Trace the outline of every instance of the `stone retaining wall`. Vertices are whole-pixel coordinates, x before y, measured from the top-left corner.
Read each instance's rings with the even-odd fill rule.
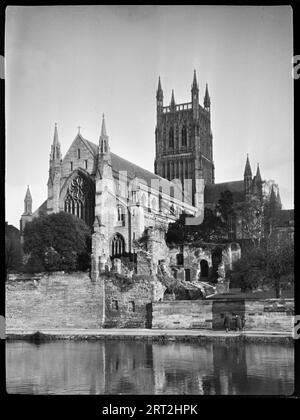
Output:
[[[102,323],[103,311],[103,307],[102,292],[103,284],[100,282],[95,283],[90,280],[88,273],[84,273],[80,272],[71,274],[61,273],[44,274],[32,276],[14,276],[10,277],[6,284],[6,329],[30,329],[37,330],[45,328],[100,328]]]
[[[208,300],[192,300],[187,301],[169,301],[153,303],[152,306],[152,328],[179,329],[191,329],[195,328],[212,329],[212,306],[213,302]]]
[[[226,313],[232,318],[231,329],[235,329],[235,322],[234,317],[237,313],[240,317],[245,317],[245,330],[268,331],[282,331],[291,332],[293,324],[294,303],[293,299],[263,299],[259,300],[231,299],[216,300],[210,299],[208,300],[182,301],[171,301],[152,303],[152,327],[169,329],[180,328],[188,328],[186,329],[200,328],[221,330],[224,329],[224,317]]]

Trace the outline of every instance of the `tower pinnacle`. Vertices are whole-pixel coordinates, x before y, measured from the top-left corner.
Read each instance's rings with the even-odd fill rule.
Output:
[[[24,200],[24,214],[29,215],[33,214],[32,213],[32,197],[30,192],[29,185],[27,185],[27,189],[26,194]]]
[[[53,141],[53,145],[57,145],[59,144],[58,133],[57,127],[57,123],[55,121],[54,136]]]
[[[262,182],[262,180],[260,172],[259,163],[257,163],[257,170],[255,178],[256,182],[256,183],[261,182]]]
[[[209,109],[211,104],[210,98],[208,90],[208,85],[206,82],[206,87],[204,99],[204,107],[207,109]]]
[[[172,109],[174,110],[176,106],[174,96],[174,90],[172,89],[171,103],[170,104],[171,109]]]
[[[252,173],[250,164],[249,160],[249,156],[247,152],[247,157],[245,167],[244,173],[244,177],[248,176],[251,177],[252,177]]]
[[[61,154],[60,145],[58,135],[57,123],[55,123],[54,132],[53,142],[51,146],[50,161],[51,162],[60,162],[62,157]]]
[[[105,121],[105,117],[103,112],[102,117],[102,124],[101,133],[101,137],[108,137],[107,135]]]
[[[161,80],[159,75],[158,87],[157,91],[157,95],[156,96],[158,100],[163,98],[163,91],[161,85]]]
[[[103,154],[109,153],[109,145],[108,141],[109,137],[108,137],[106,129],[105,119],[104,112],[102,115],[102,124],[100,137],[99,142],[100,153]]]
[[[196,74],[196,70],[194,68],[194,72],[192,86],[192,91],[199,90],[197,80]]]

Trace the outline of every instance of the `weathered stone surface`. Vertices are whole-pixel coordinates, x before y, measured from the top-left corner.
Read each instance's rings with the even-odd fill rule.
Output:
[[[185,328],[190,329],[195,328],[224,329],[224,317],[227,313],[231,318],[231,323],[230,328],[235,330],[235,314],[245,318],[245,330],[268,331],[285,331],[289,332],[292,330],[294,301],[292,299],[278,300],[280,299],[244,300],[225,299],[223,300],[174,301],[157,302],[152,305],[152,328]]]
[[[50,275],[42,274],[37,278],[22,280],[9,280],[6,285],[6,329],[14,328],[39,330],[43,328],[66,328],[70,327],[79,328],[97,328],[101,327],[103,314],[102,291],[103,286],[101,282],[92,282],[89,277],[88,273],[80,273],[64,274],[60,273]]]
[[[194,328],[212,329],[212,301],[198,300],[193,301],[170,301],[153,303],[152,308],[152,328],[167,328],[178,329],[185,328],[189,329]]]
[[[151,328],[151,305],[155,288],[157,292],[157,286],[155,287],[153,280],[150,276],[135,276],[131,279],[119,279],[112,275],[108,276],[102,276],[105,286],[105,328],[111,328],[115,327],[122,328]]]

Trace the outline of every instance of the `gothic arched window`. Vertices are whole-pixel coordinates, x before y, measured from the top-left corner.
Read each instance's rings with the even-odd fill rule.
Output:
[[[169,147],[172,148],[174,147],[174,132],[172,126],[169,131]]]
[[[166,132],[166,128],[164,128],[163,131],[163,147],[164,151],[166,149],[167,139]]]
[[[72,214],[82,219],[86,222],[88,226],[92,226],[94,221],[94,208],[95,204],[94,199],[94,192],[90,182],[85,178],[79,175],[77,175],[71,182],[67,190],[65,198],[64,207],[64,211]]]
[[[116,233],[112,239],[111,242],[111,256],[114,257],[121,256],[125,251],[125,241],[123,237],[123,236],[118,233]]]
[[[181,142],[182,146],[185,146],[183,147],[187,146],[187,131],[185,126],[183,126],[181,134],[182,140]]]

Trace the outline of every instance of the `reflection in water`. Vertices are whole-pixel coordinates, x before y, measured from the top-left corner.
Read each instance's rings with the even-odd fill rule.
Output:
[[[293,346],[277,344],[248,344],[234,343],[198,344],[172,343],[160,344],[144,342],[115,341],[57,341],[35,344],[23,341],[10,341],[6,343],[7,393],[42,394],[195,394],[201,395],[256,394],[290,395],[293,391],[294,378]]]

